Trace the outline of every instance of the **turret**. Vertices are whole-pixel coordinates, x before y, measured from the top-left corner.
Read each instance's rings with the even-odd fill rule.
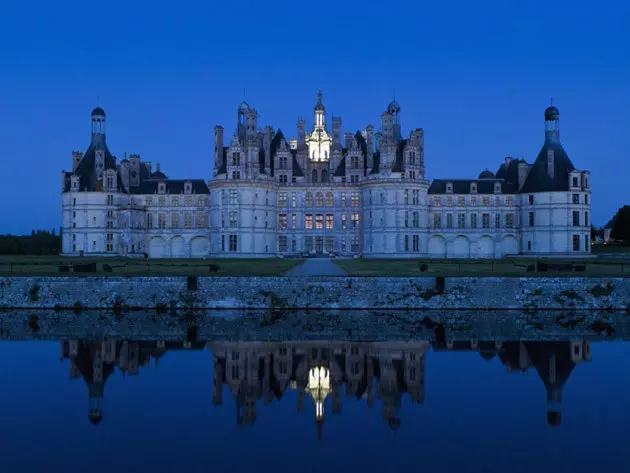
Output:
[[[98,107],[92,111],[91,116],[91,141],[92,145],[99,147],[104,146],[105,140],[105,124],[106,118],[105,113],[103,109]]]
[[[546,109],[544,113],[545,123],[545,141],[559,142],[559,110],[554,106],[552,105]]]

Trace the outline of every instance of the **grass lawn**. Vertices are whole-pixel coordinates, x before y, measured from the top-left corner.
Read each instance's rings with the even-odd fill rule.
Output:
[[[630,257],[630,246],[626,246],[617,244],[608,244],[606,245],[600,244],[598,245],[594,245],[590,248],[593,254],[626,254]]]
[[[0,276],[131,276],[179,275],[184,276],[277,276],[282,275],[305,260],[299,259],[166,259],[162,260],[156,259],[90,258],[66,258],[58,256],[0,256]],[[59,266],[65,264],[84,265],[96,262],[96,272],[60,272]],[[111,268],[111,272],[105,270],[104,266]]]
[[[333,261],[343,269],[351,276],[407,277],[436,276],[520,276],[529,277],[538,276],[549,277],[562,276],[611,277],[630,276],[630,262],[625,264],[621,261],[591,260],[573,260],[574,264],[586,264],[586,272],[527,272],[527,266],[534,264],[541,259],[462,260],[451,259],[447,260],[427,259],[338,259]],[[550,262],[571,262],[571,260],[550,260]],[[421,265],[426,265],[425,272],[420,269]]]

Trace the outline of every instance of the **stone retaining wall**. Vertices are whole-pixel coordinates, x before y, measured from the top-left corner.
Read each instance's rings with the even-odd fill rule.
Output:
[[[167,310],[189,308],[226,309],[471,309],[479,310],[510,309],[528,310],[551,309],[627,310],[630,305],[630,279],[618,278],[540,278],[451,277],[447,278],[297,277],[5,277],[0,279],[0,307],[18,309],[89,308],[121,311],[132,308]]]

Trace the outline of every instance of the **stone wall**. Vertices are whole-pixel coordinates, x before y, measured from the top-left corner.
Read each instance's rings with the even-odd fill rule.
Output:
[[[436,278],[276,277],[70,277],[0,277],[0,307],[20,309],[36,308],[40,309],[85,308],[123,310],[134,308],[156,308],[160,310],[191,308],[228,309],[472,309],[478,310],[515,309],[530,311],[540,309],[571,309],[626,310],[630,305],[630,279],[616,278],[518,278],[468,277]]]

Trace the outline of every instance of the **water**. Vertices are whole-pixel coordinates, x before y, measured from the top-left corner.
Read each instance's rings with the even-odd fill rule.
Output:
[[[630,422],[630,364],[630,343],[602,335],[589,335],[576,329],[574,333],[539,341],[457,339],[452,343],[429,336],[425,340],[364,342],[356,341],[190,341],[190,330],[166,342],[145,339],[79,340],[56,335],[54,340],[0,341],[0,419],[3,435],[0,444],[0,472],[64,471],[79,467],[93,472],[146,472],[357,471],[564,472],[620,471],[630,460],[625,433]],[[38,329],[38,338],[48,337]]]

